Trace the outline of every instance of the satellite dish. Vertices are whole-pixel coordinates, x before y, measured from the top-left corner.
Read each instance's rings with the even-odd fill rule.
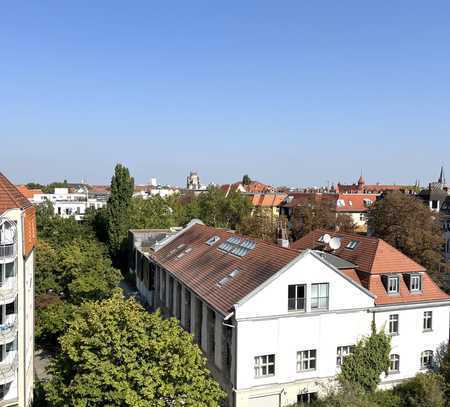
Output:
[[[323,241],[326,245],[327,244],[330,242],[331,238],[332,237],[328,234],[325,234],[323,237]]]
[[[335,237],[330,240],[329,245],[332,250],[336,250],[340,248],[341,246],[341,239],[337,237]]]

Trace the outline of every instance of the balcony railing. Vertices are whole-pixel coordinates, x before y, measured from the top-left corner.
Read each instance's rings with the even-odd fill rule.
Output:
[[[2,281],[0,281],[0,303],[9,302],[14,299],[17,293],[17,282],[16,277],[10,277]]]
[[[16,314],[11,314],[13,315],[8,315],[6,318],[6,322],[2,324],[0,324],[0,344],[5,344],[10,342],[15,339],[17,330],[17,318]]]
[[[0,243],[0,263],[3,263],[14,260],[16,256],[16,247],[17,247],[15,243],[3,243],[5,244]]]
[[[4,361],[0,362],[0,385],[12,382],[16,376],[18,364],[18,358],[16,350],[11,357],[9,354]]]

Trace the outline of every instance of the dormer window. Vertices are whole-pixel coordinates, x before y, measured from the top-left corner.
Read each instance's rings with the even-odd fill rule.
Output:
[[[392,276],[388,277],[388,294],[398,294],[399,292],[399,276],[391,277]]]
[[[421,290],[421,277],[418,273],[418,275],[412,275],[410,278],[410,291],[413,292],[420,292]]]

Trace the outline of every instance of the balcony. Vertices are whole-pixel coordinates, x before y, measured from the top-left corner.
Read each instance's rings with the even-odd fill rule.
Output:
[[[7,303],[12,302],[16,298],[17,292],[17,282],[16,277],[10,277],[3,280],[5,281],[0,281],[0,303]]]
[[[13,381],[16,377],[17,370],[18,364],[18,356],[16,351],[8,353],[4,360],[0,362],[0,385],[9,383]]]
[[[0,344],[6,344],[11,342],[15,339],[17,330],[17,316],[16,314],[6,315],[6,319],[5,323],[1,324],[0,325]]]
[[[0,263],[7,263],[12,262],[15,260],[17,252],[17,246],[15,242],[1,242],[0,240]]]

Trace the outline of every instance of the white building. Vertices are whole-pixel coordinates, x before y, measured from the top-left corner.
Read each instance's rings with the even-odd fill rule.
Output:
[[[31,405],[33,393],[34,322],[34,250],[36,239],[35,210],[29,201],[0,172],[0,406],[13,406],[26,407]]]
[[[68,188],[55,188],[54,193],[52,194],[34,194],[30,201],[35,204],[40,204],[48,201],[52,203],[54,207],[54,213],[62,217],[66,218],[74,216],[77,221],[82,220],[85,213],[88,208],[99,209],[107,205],[107,198],[104,196],[97,196],[94,194],[90,194],[86,188],[84,192],[79,192],[71,193]]]
[[[192,334],[207,356],[212,373],[228,393],[228,405],[239,407],[278,407],[315,398],[323,391],[323,384],[332,383],[342,360],[360,338],[370,333],[371,320],[375,320],[377,327],[392,335],[391,371],[382,381],[382,386],[390,386],[431,366],[433,354],[441,343],[448,341],[450,298],[435,285],[422,267],[379,239],[363,238],[358,235],[341,236],[342,248],[336,255],[324,252],[323,231],[314,232],[297,243],[302,252],[205,226],[199,221],[193,221],[182,231],[129,231],[133,247],[131,254],[131,269],[135,272],[138,290],[150,305],[178,318],[182,326]]]

